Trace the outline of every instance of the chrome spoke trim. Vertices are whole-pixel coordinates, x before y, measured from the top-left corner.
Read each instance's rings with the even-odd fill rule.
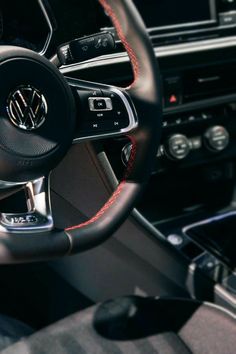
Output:
[[[45,55],[51,43],[53,35],[54,29],[53,31],[53,26],[48,13],[45,5],[43,0],[38,0],[39,5],[47,23],[49,30],[49,32],[46,40],[42,49],[39,53],[41,56]]]
[[[51,208],[50,193],[50,184],[49,177],[43,177],[34,181],[28,182],[24,186],[26,198],[26,204],[29,212],[23,213],[0,213],[0,232],[15,233],[36,233],[50,231],[54,228],[54,226]]]

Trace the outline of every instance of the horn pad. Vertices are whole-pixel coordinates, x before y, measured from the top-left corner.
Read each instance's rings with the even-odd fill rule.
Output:
[[[68,150],[72,143],[75,126],[75,114],[76,110],[73,95],[70,88],[65,79],[58,69],[47,60],[36,53],[29,50],[16,47],[4,46],[0,46],[0,103],[0,180],[15,182],[23,182],[35,179],[48,174],[61,160]]]

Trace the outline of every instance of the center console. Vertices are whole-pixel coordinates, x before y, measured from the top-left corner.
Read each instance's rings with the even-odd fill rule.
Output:
[[[200,272],[204,274],[208,280],[213,282],[214,286],[206,287],[208,293],[207,298],[211,292],[211,299],[222,305],[228,307],[235,312],[236,296],[236,255],[235,251],[236,247],[236,240],[235,236],[236,224],[236,209],[230,211],[220,212],[210,215],[211,214],[194,215],[162,223],[157,223],[156,226],[166,238],[169,243],[181,253],[183,257],[189,261],[189,277],[192,282],[194,295],[199,294],[199,290],[202,286],[202,283],[198,283],[198,273]]]
[[[192,284],[193,296],[208,299],[235,311],[236,303],[236,208],[235,197],[236,163],[236,53],[234,47],[225,49],[214,49],[210,51],[198,51],[194,53],[177,54],[171,57],[159,57],[162,74],[163,104],[163,127],[161,145],[158,151],[152,177],[146,192],[139,204],[138,209],[156,228],[167,241],[188,263],[188,281]],[[128,142],[121,138],[111,144],[107,143],[107,153],[117,175],[121,178],[123,169],[122,164],[127,163],[131,146]],[[205,275],[206,283],[198,281],[200,273]]]
[[[235,233],[236,227],[236,212],[229,212],[229,213],[221,215],[208,219],[202,221],[183,228],[183,234],[192,239],[198,244],[204,245],[204,248],[216,256],[220,260],[233,270],[235,269],[236,265],[236,253],[235,255],[236,243]]]
[[[235,156],[236,150],[235,140],[236,130],[235,118],[236,110],[234,91],[236,93],[236,63],[229,64],[223,64],[201,68],[185,69],[179,68],[178,72],[168,73],[163,75],[164,106],[163,133],[163,143],[159,149],[158,156],[160,159],[160,166],[163,168],[173,165],[174,160],[180,162],[182,166],[192,165],[194,163],[202,163],[208,160],[216,160],[225,156]]]
[[[193,293],[198,296],[203,284],[198,282],[198,272],[203,273],[212,285],[210,289],[205,285],[203,286],[216,302],[235,311],[236,303],[236,208],[235,199],[236,117],[236,61],[233,52],[226,50],[216,50],[205,52],[195,52],[194,57],[190,54],[176,55],[175,60],[161,59],[162,73],[163,103],[164,110],[162,142],[158,152],[156,164],[147,194],[140,203],[139,209],[166,239],[189,263],[189,277],[192,281]],[[220,57],[225,54],[225,58]]]

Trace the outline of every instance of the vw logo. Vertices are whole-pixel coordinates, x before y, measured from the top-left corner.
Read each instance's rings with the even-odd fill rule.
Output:
[[[8,99],[7,110],[8,115],[12,123],[19,128],[27,131],[34,130],[40,127],[45,121],[48,109],[46,100],[42,93],[38,90],[32,86],[28,85],[18,87],[15,91],[11,93]]]

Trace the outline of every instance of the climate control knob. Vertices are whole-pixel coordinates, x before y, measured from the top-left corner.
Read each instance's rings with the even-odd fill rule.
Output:
[[[187,157],[191,149],[191,145],[189,139],[184,135],[179,134],[175,134],[170,137],[164,147],[166,155],[171,159],[177,160],[181,160]]]
[[[222,151],[227,148],[228,144],[229,144],[230,138],[228,131],[222,126],[215,126],[210,128],[206,131],[206,132],[204,136],[205,138],[205,142],[208,149],[212,151]]]

